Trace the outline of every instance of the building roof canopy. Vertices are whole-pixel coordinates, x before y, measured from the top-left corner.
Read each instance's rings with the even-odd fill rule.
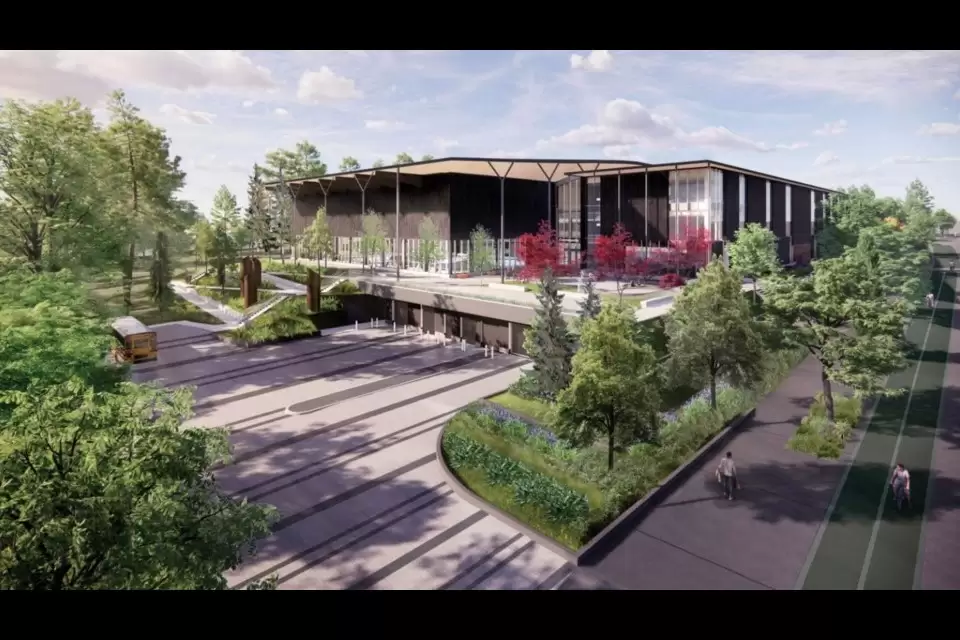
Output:
[[[295,185],[313,184],[326,193],[379,187],[393,185],[399,176],[401,183],[418,186],[422,177],[449,173],[518,179],[546,182],[557,182],[571,175],[597,176],[705,168],[712,167],[827,192],[832,190],[708,160],[658,164],[651,164],[635,161],[547,159],[475,158],[451,157],[401,165],[396,165],[287,180],[288,184]]]
[[[549,159],[471,158],[452,157],[421,162],[330,174],[322,176],[291,179],[288,183],[348,181],[355,184],[358,177],[363,182],[365,176],[387,174],[394,180],[398,169],[401,176],[424,176],[451,173],[532,180],[542,182],[563,180],[570,173],[588,172],[643,167],[645,163],[628,161]]]

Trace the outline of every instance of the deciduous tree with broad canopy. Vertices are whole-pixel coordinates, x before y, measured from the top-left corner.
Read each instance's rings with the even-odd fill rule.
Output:
[[[750,305],[743,294],[739,274],[727,268],[718,260],[713,260],[708,266],[700,270],[697,279],[688,285],[677,299],[671,312],[665,318],[665,329],[669,342],[668,367],[673,381],[698,388],[709,386],[711,407],[717,409],[717,381],[722,378],[737,386],[748,386],[760,379],[763,372],[764,343],[762,330],[755,319]]]
[[[651,441],[657,433],[657,413],[660,403],[656,356],[651,346],[635,339],[638,334],[633,310],[622,305],[606,305],[595,319],[586,322],[581,329],[579,349],[573,358],[570,384],[557,396],[555,433],[578,447],[585,447],[606,439],[609,469],[613,469],[615,451],[638,442]]]
[[[731,268],[741,276],[750,277],[753,281],[753,292],[755,300],[757,295],[757,285],[760,280],[774,275],[780,272],[781,267],[777,252],[777,239],[775,234],[769,229],[757,223],[751,223],[736,232],[735,240],[728,245],[728,252]]]
[[[852,250],[847,250],[841,257],[814,261],[811,276],[802,278],[783,276],[769,280],[764,291],[764,308],[781,319],[781,331],[786,342],[805,348],[821,364],[821,378],[827,416],[830,421],[835,419],[832,382],[844,384],[862,396],[892,393],[884,385],[885,378],[906,366],[902,329],[909,305],[906,300],[877,294],[869,283],[870,271],[862,258]]]

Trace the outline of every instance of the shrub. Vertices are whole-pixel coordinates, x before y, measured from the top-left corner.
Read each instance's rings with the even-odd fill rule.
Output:
[[[685,282],[684,278],[678,274],[674,273],[668,273],[662,276],[661,276],[658,282],[658,287],[662,289],[669,289],[681,286],[683,286]]]
[[[297,296],[283,301],[253,321],[250,325],[228,332],[233,338],[244,341],[250,344],[256,344],[284,338],[306,337],[316,333],[316,328],[312,320],[307,314],[304,297]]]
[[[456,471],[468,468],[482,470],[490,484],[512,488],[517,505],[531,505],[542,509],[553,522],[578,529],[584,527],[589,510],[589,504],[586,497],[562,485],[555,480],[532,470],[514,460],[503,456],[481,443],[456,433],[446,432],[443,441],[443,450],[449,466]]]
[[[859,421],[862,411],[862,402],[857,398],[848,397],[837,395],[833,396],[836,421],[832,423],[827,419],[823,393],[818,393],[808,415],[804,417],[795,433],[788,442],[787,447],[792,450],[821,458],[836,459],[841,456],[853,428]]]

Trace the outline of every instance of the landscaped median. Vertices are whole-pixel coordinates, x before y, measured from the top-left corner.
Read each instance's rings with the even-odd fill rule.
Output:
[[[577,450],[551,432],[552,411],[549,405],[508,393],[472,404],[453,417],[443,430],[437,447],[441,463],[458,489],[480,499],[490,512],[503,516],[540,537],[571,560],[605,534],[612,523],[638,503],[654,498],[659,489],[669,489],[665,480],[693,460],[712,453],[717,435],[752,411],[759,399],[776,388],[805,354],[799,351],[782,351],[770,357],[764,381],[752,390],[725,388],[718,394],[718,408],[712,411],[705,393],[697,394],[675,411],[661,413],[659,435],[654,443],[637,444],[618,452],[617,464],[609,471],[605,443]]]

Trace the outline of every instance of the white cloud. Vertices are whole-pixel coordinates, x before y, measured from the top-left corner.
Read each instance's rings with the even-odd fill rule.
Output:
[[[216,114],[200,111],[190,110],[175,104],[164,104],[159,109],[160,113],[177,119],[188,124],[201,125],[211,125],[216,118]]]
[[[711,126],[688,132],[683,129],[671,118],[648,108],[637,102],[620,98],[608,102],[601,111],[597,123],[584,125],[559,136],[538,142],[538,147],[565,146],[595,146],[608,148],[642,145],[670,148],[683,145],[764,152],[778,150],[794,150],[808,146],[803,142],[771,145],[763,142],[755,141],[721,126]]]
[[[954,99],[959,100],[960,100],[960,89],[958,89],[956,93],[953,95]]]
[[[254,100],[247,100],[242,103],[243,108],[250,108],[256,105],[256,101]]]
[[[238,162],[222,159],[214,153],[201,157],[195,160],[187,161],[186,166],[187,170],[206,172],[229,173],[244,173],[248,170],[243,164]]]
[[[407,124],[398,121],[380,120],[365,120],[365,128],[370,130],[387,132],[388,131],[397,131],[409,128]]]
[[[297,96],[300,102],[307,104],[321,104],[361,98],[363,94],[356,86],[354,80],[336,75],[328,66],[322,66],[319,71],[305,71],[300,78],[298,87]]]
[[[440,138],[436,138],[433,142],[434,146],[440,153],[445,154],[451,150],[455,148],[461,146],[459,142],[455,140],[451,140]]]
[[[835,153],[831,151],[825,151],[817,156],[817,157],[814,161],[814,166],[823,166],[831,164],[834,164],[839,161],[839,157]]]
[[[575,54],[571,55],[570,60],[570,65],[572,69],[576,69],[595,72],[603,72],[611,69],[613,62],[613,58],[611,54],[608,50],[593,50],[586,56]]]
[[[925,51],[897,50],[893,51],[772,51],[722,52],[711,54],[709,60],[686,65],[694,70],[738,83],[770,86],[789,92],[810,92],[839,94],[857,100],[886,100],[917,96],[939,90],[955,81],[960,72],[960,50],[937,50]]]
[[[285,118],[290,116],[290,112],[283,108],[277,108],[272,112],[278,117]]]
[[[828,122],[823,125],[823,127],[814,131],[814,135],[823,136],[838,135],[846,132],[848,125],[847,120],[837,120],[839,121]]]
[[[72,96],[89,103],[96,102],[116,87],[149,87],[180,91],[199,91],[212,90],[231,91],[268,90],[277,87],[269,69],[258,65],[239,51],[222,50],[200,51],[156,50],[96,51],[66,50],[39,51],[7,50],[0,52],[0,95],[11,98],[44,99]]]
[[[603,148],[602,152],[605,157],[613,159],[635,160],[639,160],[636,154],[635,149],[632,145],[611,145]]]
[[[922,127],[918,132],[920,135],[941,136],[960,135],[960,124],[955,123],[937,122]]]
[[[898,156],[887,158],[883,160],[883,164],[911,165],[920,164],[932,164],[960,162],[960,156],[921,157],[919,156]]]

